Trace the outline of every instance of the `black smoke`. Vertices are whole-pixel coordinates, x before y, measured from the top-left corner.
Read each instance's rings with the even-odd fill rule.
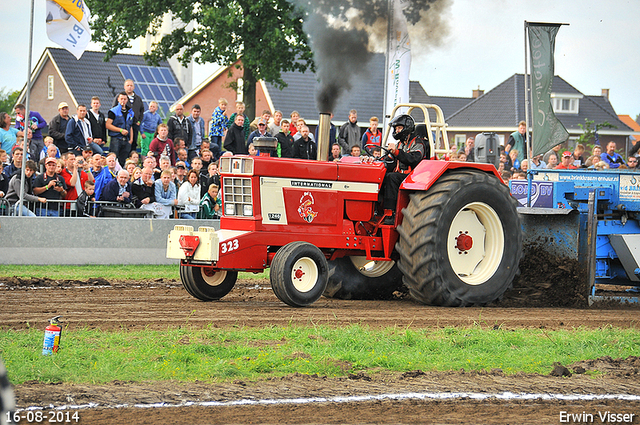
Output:
[[[366,75],[368,63],[375,53],[385,53],[386,49],[389,12],[389,0],[288,0],[304,10],[305,14],[303,29],[307,32],[317,68],[317,73],[320,85],[316,101],[321,112],[331,112],[341,94],[350,89],[352,80],[355,75]],[[424,54],[432,47],[440,45],[448,33],[446,13],[452,0],[408,0],[408,4],[404,11],[411,40],[413,56]]]

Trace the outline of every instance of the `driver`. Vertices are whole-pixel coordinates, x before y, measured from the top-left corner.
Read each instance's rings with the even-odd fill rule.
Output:
[[[401,184],[410,172],[421,162],[423,158],[428,157],[429,148],[423,139],[414,134],[415,130],[415,124],[414,120],[410,115],[402,114],[393,119],[389,124],[393,131],[393,137],[399,142],[389,142],[387,146],[388,154],[386,164],[387,172],[385,175],[379,194],[379,200],[387,214],[387,210],[391,210],[391,215],[385,218],[384,224],[394,225],[395,221],[395,211],[399,189]]]

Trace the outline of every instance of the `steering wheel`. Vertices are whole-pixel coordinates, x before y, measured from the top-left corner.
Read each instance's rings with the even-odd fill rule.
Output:
[[[380,157],[375,157],[375,161],[381,161],[387,164],[391,164],[395,161],[395,157],[393,153],[388,149],[384,147],[374,144],[364,144],[364,150],[368,156],[374,157],[372,149],[374,147],[380,148],[382,152]]]

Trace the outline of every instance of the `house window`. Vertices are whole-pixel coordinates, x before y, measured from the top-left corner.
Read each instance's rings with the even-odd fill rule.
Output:
[[[552,94],[552,103],[555,114],[577,114],[579,109],[579,96],[565,95],[557,95]]]
[[[54,99],[54,77],[53,75],[49,75],[48,78],[48,99],[50,100]]]
[[[465,145],[466,139],[466,135],[464,134],[456,134],[455,137],[455,144],[457,149],[463,148]]]
[[[238,78],[237,80],[236,87],[236,101],[239,102],[243,102],[243,80],[242,78]]]

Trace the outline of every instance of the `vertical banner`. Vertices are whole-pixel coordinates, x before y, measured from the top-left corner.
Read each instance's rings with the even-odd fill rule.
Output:
[[[90,17],[90,12],[83,0],[47,0],[46,5],[46,14],[47,34],[48,38],[70,52],[79,60],[86,49],[91,38],[91,33],[88,21]]]
[[[387,91],[386,95],[385,116],[389,115],[398,103],[409,103],[409,75],[411,63],[410,43],[406,19],[403,12],[410,2],[409,0],[390,0],[389,9],[389,34],[387,51],[388,57],[388,67],[385,74]]]
[[[527,23],[530,53],[530,61],[532,108],[533,112],[532,121],[533,134],[532,145],[533,155],[543,154],[554,146],[564,142],[568,139],[569,134],[563,125],[554,114],[550,96],[551,94],[554,75],[554,61],[555,37],[561,24],[549,24]]]

